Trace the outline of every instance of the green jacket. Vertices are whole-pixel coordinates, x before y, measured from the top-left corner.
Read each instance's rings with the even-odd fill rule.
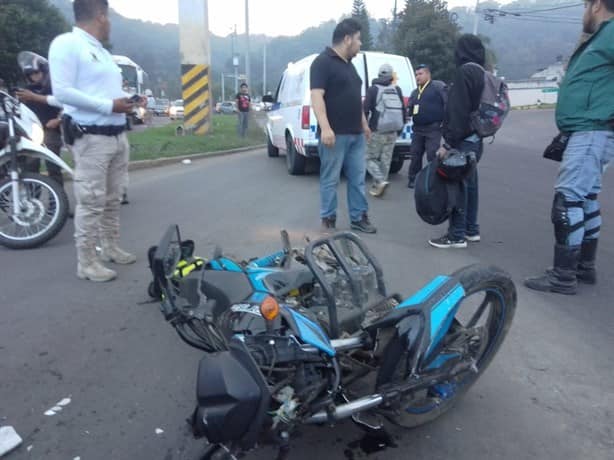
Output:
[[[570,132],[614,129],[611,124],[614,120],[614,19],[602,23],[595,34],[575,51],[570,60],[566,74],[560,87],[556,112],[556,122],[560,131]]]

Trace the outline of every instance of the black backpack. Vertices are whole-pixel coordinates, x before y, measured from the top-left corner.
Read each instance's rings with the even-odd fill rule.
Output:
[[[462,180],[451,180],[444,178],[441,172],[442,165],[439,159],[436,159],[431,162],[418,173],[415,185],[414,196],[416,212],[424,222],[433,225],[438,225],[446,221],[450,216],[452,209],[456,207],[464,185]]]

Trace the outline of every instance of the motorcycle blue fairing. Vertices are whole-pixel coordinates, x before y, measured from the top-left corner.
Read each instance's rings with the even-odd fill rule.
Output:
[[[313,346],[332,357],[336,355],[336,351],[333,347],[331,342],[324,330],[319,325],[293,309],[293,308],[283,305],[282,307],[282,314],[291,326],[302,342]]]
[[[462,285],[452,277],[440,275],[435,278],[416,293],[398,305],[395,309],[418,309],[423,311],[429,336],[428,344],[423,355],[424,359],[428,359],[430,355],[437,347],[449,329],[460,305],[461,300],[466,294]],[[445,361],[454,356],[441,355],[428,366],[434,368],[441,366]]]

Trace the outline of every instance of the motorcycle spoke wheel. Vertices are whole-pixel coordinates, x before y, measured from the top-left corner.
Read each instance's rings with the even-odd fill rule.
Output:
[[[445,363],[447,356],[461,356],[463,361],[472,363],[471,368],[423,391],[409,395],[394,414],[388,417],[392,422],[400,426],[410,428],[430,422],[449,410],[471,386],[488,366],[502,343],[511,325],[516,306],[516,291],[510,276],[496,267],[489,266],[473,265],[462,269],[453,274],[465,290],[465,296],[461,300],[449,330],[443,341],[443,345],[430,363],[437,363],[435,368]]]
[[[67,218],[68,212],[68,203],[65,192],[61,186],[51,179],[37,174],[23,174],[20,178],[18,188],[18,209],[13,208],[14,195],[11,181],[7,179],[0,181],[0,244],[10,248],[19,249],[32,248],[42,245],[57,234],[63,226]]]

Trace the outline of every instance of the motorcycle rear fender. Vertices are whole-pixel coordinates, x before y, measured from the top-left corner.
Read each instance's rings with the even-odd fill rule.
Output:
[[[46,147],[35,143],[23,137],[21,137],[17,146],[18,152],[18,156],[26,156],[41,159],[56,164],[71,175],[74,175],[72,168],[59,157]],[[8,148],[0,150],[0,166],[10,161],[10,157]]]

